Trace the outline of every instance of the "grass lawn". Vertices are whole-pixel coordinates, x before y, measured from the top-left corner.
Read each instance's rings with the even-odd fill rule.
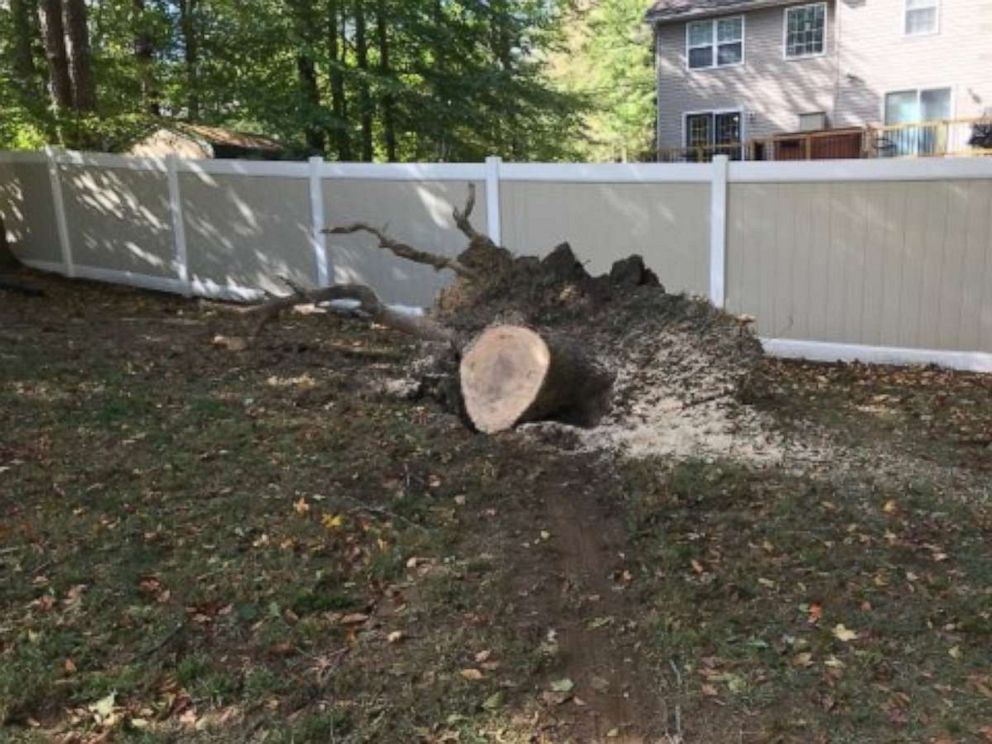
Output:
[[[233,352],[213,339],[240,333],[240,319],[207,304],[79,282],[44,279],[45,299],[0,297],[0,742],[66,742],[992,742],[992,382],[986,377],[945,372],[767,362],[752,401],[789,441],[815,441],[822,457],[759,467],[746,462],[660,459],[634,461],[554,450],[524,434],[478,437],[426,401],[405,401],[384,392],[382,380],[400,376],[414,349],[401,336],[321,315],[286,317],[249,350]]]

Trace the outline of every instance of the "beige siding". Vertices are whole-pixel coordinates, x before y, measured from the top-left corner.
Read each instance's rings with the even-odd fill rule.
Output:
[[[882,123],[885,93],[900,90],[939,87],[952,87],[952,114],[960,119],[992,114],[992,4],[986,0],[941,0],[939,33],[923,36],[906,36],[903,32],[905,0],[879,0],[835,3],[830,0],[826,55],[797,61],[783,58],[783,7],[759,9],[745,13],[745,62],[742,66],[703,70],[686,69],[686,22],[676,21],[659,25],[656,49],[659,109],[658,128],[661,148],[683,146],[682,123],[684,112],[736,108],[745,111],[745,138],[798,130],[798,113],[827,111],[832,126],[859,126]]]
[[[905,0],[874,0],[870,2],[841,3],[840,17],[839,87],[835,121],[840,125],[882,122],[883,97],[886,92],[915,88],[952,86],[953,114],[959,117],[975,117],[992,111],[992,4],[986,0],[941,0],[939,9],[940,17],[939,32],[933,35],[908,37],[903,34],[903,17]]]
[[[70,230],[73,261],[76,265],[131,272],[158,277],[176,277],[166,177],[164,173],[142,172],[120,169],[62,166],[61,170],[66,217]]]
[[[728,310],[756,316],[759,334],[769,337],[941,350],[992,350],[992,180],[959,181],[775,184],[731,184],[728,212]]]
[[[641,255],[670,291],[702,294],[708,290],[709,213],[710,193],[708,184],[583,183],[520,182],[502,181],[500,187],[503,243],[517,254],[543,256],[559,243],[567,241],[592,274],[608,272],[613,262],[634,253]]]
[[[53,262],[62,262],[62,255],[56,225],[48,167],[46,163],[11,162],[0,164],[0,213],[4,218],[6,228],[14,253],[26,259]]]
[[[452,216],[452,205],[463,205],[466,197],[466,184],[462,181],[440,181],[430,182],[345,179],[328,179],[323,182],[326,223],[331,226],[359,222],[380,226],[388,222],[388,232],[397,239],[443,255],[455,256],[466,247],[467,239],[455,228]],[[374,238],[365,234],[328,236],[329,257],[333,265],[335,282],[344,283],[363,283],[373,287],[385,302],[428,307],[438,290],[452,279],[450,271],[437,272],[430,268],[397,258],[379,249]],[[485,185],[479,181],[475,184],[477,197],[471,221],[478,228],[484,231],[487,219]]]
[[[285,285],[278,281],[278,276],[286,276],[302,285],[314,284],[315,261],[309,238],[310,222],[308,180],[295,178],[217,175],[198,173],[180,173],[180,187],[187,245],[190,279],[222,285],[236,285],[285,293]]]
[[[828,2],[827,54],[818,57],[785,60],[783,34],[785,9],[781,7],[756,10],[745,14],[744,65],[703,70],[688,70],[686,58],[686,22],[675,22],[659,26],[657,37],[659,124],[659,143],[662,148],[683,147],[683,115],[688,112],[738,108],[744,112],[744,138],[750,138],[799,129],[799,114],[819,111],[832,112],[836,77],[834,18],[834,3]]]

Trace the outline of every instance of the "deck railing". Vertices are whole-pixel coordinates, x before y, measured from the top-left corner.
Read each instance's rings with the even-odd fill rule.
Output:
[[[727,155],[731,160],[770,161],[881,158],[992,156],[992,116],[988,117],[949,119],[903,124],[837,129],[783,134],[749,140],[745,142],[659,149],[657,160],[666,163],[689,162],[711,162],[714,155]]]

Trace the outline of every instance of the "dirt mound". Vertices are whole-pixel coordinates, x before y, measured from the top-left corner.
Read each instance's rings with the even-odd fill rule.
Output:
[[[589,355],[614,376],[606,415],[593,426],[582,430],[553,423],[531,424],[524,428],[568,446],[619,449],[638,456],[657,454],[702,455],[748,454],[758,457],[773,455],[775,448],[757,415],[739,399],[763,354],[758,340],[735,318],[704,300],[669,293],[638,255],[617,262],[608,274],[591,277],[566,243],[558,246],[546,258],[520,257],[474,240],[458,260],[485,279],[461,277],[439,295],[433,313],[437,320],[469,336],[496,322],[523,324],[579,340]]]

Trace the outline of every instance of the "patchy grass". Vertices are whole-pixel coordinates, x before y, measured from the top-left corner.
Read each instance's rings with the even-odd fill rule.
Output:
[[[94,285],[46,280],[47,300],[3,299],[0,321],[0,740],[173,742],[666,741],[982,742],[992,738],[992,567],[986,437],[992,417],[987,378],[932,371],[770,363],[758,403],[797,438],[814,428],[850,448],[885,448],[914,467],[905,479],[824,463],[804,471],[700,461],[614,462],[552,451],[520,435],[480,438],[429,405],[377,393],[376,380],[400,374],[412,350],[401,337],[320,316],[286,318],[249,351],[231,352],[210,343],[215,334],[238,335],[239,321],[208,305]]]
[[[987,736],[992,689],[989,665],[992,636],[992,558],[987,547],[992,528],[988,504],[967,506],[946,499],[925,484],[893,491],[871,479],[830,485],[773,471],[755,471],[730,463],[632,464],[627,472],[632,534],[657,619],[653,627],[653,649],[683,669],[685,715],[689,721],[709,720],[706,740],[789,741],[960,741]]]

